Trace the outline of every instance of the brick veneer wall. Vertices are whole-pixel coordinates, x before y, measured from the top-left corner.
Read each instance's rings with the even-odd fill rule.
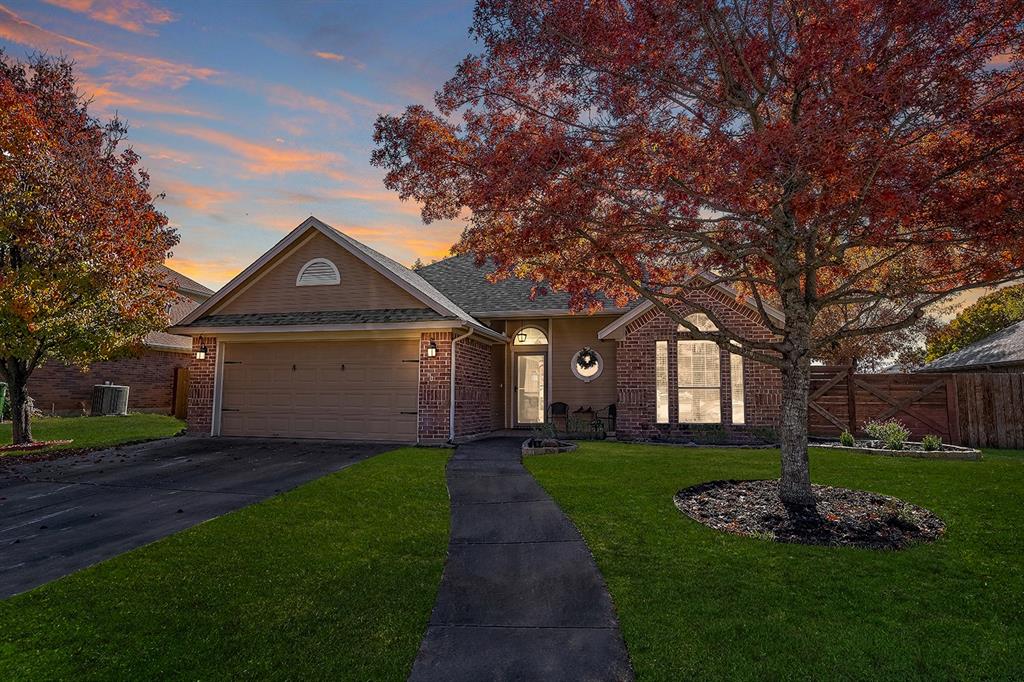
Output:
[[[190,354],[145,349],[140,355],[96,363],[87,368],[66,365],[55,361],[48,362],[33,372],[28,385],[28,392],[37,408],[47,414],[74,415],[88,413],[94,385],[108,382],[129,386],[129,411],[172,413],[175,375],[176,368],[189,366]]]
[[[214,400],[214,382],[217,358],[217,339],[213,337],[203,337],[202,339],[193,337],[193,351],[190,357],[190,378],[188,400],[188,433],[198,435],[210,435],[212,423]],[[199,360],[195,358],[195,352],[199,350],[201,345],[206,345],[207,353],[205,360]]]
[[[471,338],[456,342],[456,437],[472,436],[487,433],[494,430],[491,402],[493,391],[494,376],[490,346]]]
[[[700,435],[697,430],[678,423],[677,363],[677,340],[688,338],[686,333],[677,331],[678,324],[657,310],[651,310],[629,324],[624,337],[617,344],[617,372],[618,412],[616,430],[617,437],[627,439],[684,439]],[[751,431],[777,427],[781,405],[781,375],[776,368],[744,358],[745,425],[732,425],[731,377],[730,352],[722,350],[720,356],[722,425],[730,442],[748,442],[756,439]],[[717,316],[730,328],[753,340],[767,340],[772,338],[771,332],[759,322],[757,313],[722,292],[693,292],[693,300],[716,311]],[[656,424],[655,341],[668,341],[669,403],[669,424]],[[681,304],[679,309],[688,313],[686,306]]]
[[[419,363],[418,426],[418,441],[424,443],[444,443],[449,437],[449,420],[451,353],[452,334],[448,332],[421,333]],[[428,357],[427,352],[431,341],[435,342],[437,349],[436,357]]]

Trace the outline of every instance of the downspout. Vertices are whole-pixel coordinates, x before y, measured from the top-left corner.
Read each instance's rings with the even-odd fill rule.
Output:
[[[466,333],[452,339],[450,355],[450,387],[449,432],[449,442],[454,443],[456,435],[455,430],[455,415],[456,393],[455,389],[456,371],[456,354],[455,352],[456,342],[467,338],[473,334],[473,330],[469,329]]]

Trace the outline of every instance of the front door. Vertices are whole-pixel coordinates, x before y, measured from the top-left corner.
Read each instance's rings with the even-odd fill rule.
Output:
[[[543,423],[545,419],[546,408],[545,385],[545,354],[516,354],[516,401],[517,423],[521,425],[531,425]]]

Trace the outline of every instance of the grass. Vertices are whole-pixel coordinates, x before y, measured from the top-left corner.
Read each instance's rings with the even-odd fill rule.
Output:
[[[582,531],[608,584],[639,680],[718,679],[1024,679],[1024,531],[1021,527],[1024,492],[1024,462],[1013,453],[994,452],[983,462],[935,461],[812,450],[812,475],[815,482],[875,491],[896,496],[936,511],[948,524],[947,536],[937,544],[916,546],[899,553],[779,544],[716,532],[683,516],[672,503],[678,489],[707,480],[777,477],[778,451],[697,449],[605,443],[582,443],[575,453],[527,458],[526,464]]]
[[[445,558],[449,514],[444,472],[448,451],[404,448],[381,455],[256,505],[229,514],[0,603],[0,679],[279,679],[404,680],[409,672],[433,605]]]
[[[36,450],[32,454],[46,453],[56,449],[105,447],[131,442],[163,438],[175,435],[185,428],[185,423],[171,416],[139,413],[126,416],[37,418],[32,420],[32,434],[36,441],[73,439],[71,444]],[[0,424],[0,445],[10,444],[12,440],[12,426],[9,421]]]

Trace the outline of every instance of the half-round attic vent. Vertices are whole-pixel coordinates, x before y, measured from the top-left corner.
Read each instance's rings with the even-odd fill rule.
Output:
[[[340,284],[340,274],[336,266],[329,260],[322,258],[315,258],[306,263],[300,270],[296,282],[296,286],[311,286],[334,285]]]

